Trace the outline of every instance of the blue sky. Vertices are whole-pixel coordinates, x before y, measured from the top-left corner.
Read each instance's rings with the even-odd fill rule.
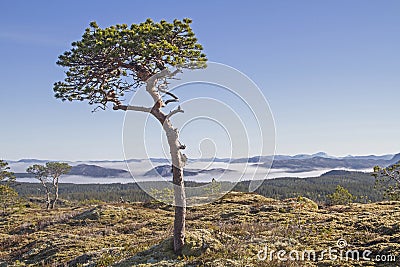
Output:
[[[91,113],[92,108],[82,103],[62,103],[53,97],[52,83],[63,78],[63,70],[55,64],[58,55],[70,48],[70,42],[79,39],[89,22],[95,20],[103,27],[118,23],[139,23],[149,17],[157,20],[189,17],[193,19],[193,28],[209,59],[232,66],[248,75],[261,89],[268,100],[275,119],[277,154],[312,153],[322,151],[335,155],[383,154],[400,152],[398,115],[400,110],[400,37],[398,29],[400,22],[400,1],[340,1],[135,1],[1,1],[0,62],[0,109],[2,121],[1,126],[0,159],[39,158],[73,160],[96,159],[122,159],[122,128],[124,113],[111,111]]]

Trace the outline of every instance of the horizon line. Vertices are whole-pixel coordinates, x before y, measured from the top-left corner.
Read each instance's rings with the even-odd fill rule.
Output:
[[[263,157],[267,157],[286,156],[293,157],[302,155],[313,156],[311,155],[324,154],[330,157],[337,158],[354,157],[371,156],[380,157],[400,154],[400,152],[395,153],[371,154],[358,154],[336,155],[331,154],[321,151],[313,153],[282,154],[266,155],[257,155],[237,157],[233,158],[227,157],[220,157],[198,158],[187,158],[190,160],[195,160],[218,159],[241,159],[246,158]],[[167,159],[169,158],[161,157],[136,158],[122,159],[80,159],[76,160],[66,159],[50,159],[46,158],[28,157],[16,159],[10,159],[0,158],[0,160],[18,162],[25,160],[51,161],[67,161],[74,162],[95,161],[93,162],[100,161],[117,161],[122,162],[132,160],[139,160],[162,159]]]

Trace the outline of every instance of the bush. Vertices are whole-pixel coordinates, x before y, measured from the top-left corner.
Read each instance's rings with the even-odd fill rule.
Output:
[[[3,216],[7,214],[8,210],[13,209],[18,203],[18,194],[14,189],[7,185],[0,185],[0,201],[2,210],[2,214]]]
[[[376,178],[375,185],[375,189],[383,189],[385,198],[391,200],[400,201],[400,162],[397,163],[386,168],[382,168],[378,166],[374,166],[374,172],[372,175]]]
[[[355,198],[348,190],[343,187],[339,185],[338,185],[334,193],[327,196],[329,200],[329,204],[332,205],[347,205],[353,202],[354,199],[355,201]]]

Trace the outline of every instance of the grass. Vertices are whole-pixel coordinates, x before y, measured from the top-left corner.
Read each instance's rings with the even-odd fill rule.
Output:
[[[211,204],[188,208],[186,244],[183,257],[176,257],[172,252],[173,208],[159,203],[139,203],[123,204],[119,203],[85,204],[81,206],[61,208],[48,212],[38,207],[28,208],[0,219],[0,266],[70,266],[400,266],[400,202],[384,202],[365,204],[354,204],[346,206],[319,207],[313,202],[305,198],[294,198],[281,201],[263,197],[257,194],[233,192]],[[348,244],[347,249],[373,252],[370,257],[378,255],[397,255],[396,262],[351,261],[341,260],[332,261],[327,258],[319,261],[279,261],[276,257],[262,261],[257,256],[267,246],[269,251],[274,250],[298,251],[314,250],[318,253],[330,247],[337,248],[338,239],[344,239]]]

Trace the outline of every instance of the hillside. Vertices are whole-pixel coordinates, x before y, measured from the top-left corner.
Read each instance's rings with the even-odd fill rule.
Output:
[[[333,193],[338,184],[348,189],[351,194],[357,197],[356,202],[383,201],[383,196],[382,191],[375,188],[375,179],[371,174],[359,172],[344,172],[340,170],[327,172],[320,177],[300,178],[280,178],[263,180],[262,185],[255,191],[264,196],[279,199],[301,196],[307,197],[317,202],[325,202],[327,195]],[[151,199],[140,189],[137,183],[120,184],[122,183],[102,184],[76,184],[62,183],[60,186],[60,193],[61,197],[68,200],[83,201],[88,200],[117,201],[122,197],[127,200],[134,201],[146,201]],[[16,188],[20,196],[27,197],[42,197],[41,188],[42,186],[38,183],[26,183],[20,182]],[[236,184],[228,182],[222,182],[221,185],[222,190],[230,190],[233,186],[236,191],[247,192],[249,187],[249,181],[244,181]],[[146,187],[151,188],[164,188],[163,182],[153,182],[145,182]],[[185,185],[188,187],[197,187],[205,184],[186,180]]]
[[[225,172],[228,173],[236,172],[235,171],[227,169],[219,168],[214,168],[212,169],[206,169],[202,170],[194,169],[184,169],[184,176],[194,176],[202,174],[214,175],[218,176]],[[145,173],[144,176],[148,176],[152,177],[157,176],[168,177],[172,177],[171,166],[172,165],[159,165],[161,166],[157,166],[150,170]]]
[[[130,175],[129,171],[119,169],[107,168],[102,167],[94,165],[84,164],[78,164],[80,165],[72,166],[71,171],[67,174],[72,175],[77,175],[93,177],[129,177]]]
[[[259,166],[261,174],[264,168],[271,168],[287,174],[295,174],[290,176],[320,170],[325,171],[337,169],[356,170],[372,170],[374,166],[388,166],[400,161],[400,154],[391,154],[379,156],[372,155],[358,156],[334,157],[323,152],[319,152],[314,154],[302,154],[291,156],[287,155],[265,156],[256,156],[248,158],[231,158],[233,159],[222,158],[188,159],[188,164],[184,171],[184,176],[191,176],[195,180],[197,175],[207,175],[218,177],[222,174],[226,174],[224,178],[231,177],[234,181],[236,173],[242,172],[248,168],[247,163],[250,167]],[[137,178],[142,178],[146,180],[161,176],[166,177],[171,175],[171,169],[169,160],[165,158],[151,158],[149,159],[129,159],[125,161],[121,160],[93,161],[85,161],[67,162],[73,167],[70,173],[72,175],[98,178],[117,177],[124,178],[133,176]],[[33,164],[43,164],[47,160],[29,159],[23,159],[18,161],[9,161],[11,170],[16,173],[18,178],[28,178],[32,176],[25,173],[27,167]],[[127,163],[132,171],[132,176],[127,170]],[[205,165],[210,167],[204,170]],[[249,168],[249,172],[252,173],[252,168]],[[280,175],[276,177],[284,177],[284,175]],[[95,179],[91,183],[97,183]]]
[[[382,202],[370,204],[355,204],[348,206],[319,207],[307,198],[288,199],[280,201],[253,194],[232,192],[215,203],[188,209],[187,226],[187,244],[184,249],[185,257],[176,258],[171,251],[171,240],[173,217],[172,208],[159,203],[142,203],[122,204],[104,203],[92,206],[77,206],[58,209],[49,213],[36,207],[31,207],[1,219],[0,224],[0,260],[0,267],[8,264],[36,266],[219,266],[394,266],[400,264],[398,252],[400,251],[400,202]],[[345,250],[371,251],[370,258],[380,255],[397,255],[397,262],[391,262],[381,265],[371,261],[339,260],[333,261],[326,257],[319,261],[279,261],[275,258],[262,260],[258,259],[257,254],[261,256],[264,248],[291,251],[313,250],[319,255],[324,249],[337,248],[338,244]],[[348,246],[344,248],[343,243],[347,242]]]
[[[362,199],[375,202],[383,199],[382,191],[375,189],[375,178],[370,173],[356,172],[343,172],[338,170],[328,172],[318,177],[300,178],[281,178],[265,180],[262,185],[255,191],[264,196],[280,199],[299,196],[304,196],[318,202],[326,202],[326,195],[333,193],[338,184],[343,186],[351,192],[351,194],[357,197],[357,201],[361,201]],[[246,181],[237,185],[236,190],[245,191],[243,188],[248,187]]]
[[[353,158],[328,158],[318,156],[310,158],[302,158],[275,160],[272,164],[272,168],[278,169],[285,168],[296,171],[301,172],[327,168],[326,169],[344,168],[351,169],[363,169],[372,168],[377,165],[384,166],[389,165],[391,161],[383,160],[378,160],[366,158],[367,159]],[[261,166],[269,167],[271,163],[264,163],[266,164],[261,164]]]
[[[100,177],[102,178],[107,177],[129,177],[131,176],[129,172],[125,170],[112,168],[106,168],[91,164],[79,164],[77,165],[72,167],[68,175],[73,175],[91,177],[97,178]],[[19,178],[23,178],[32,177],[32,175],[28,173],[15,173],[16,177]]]

